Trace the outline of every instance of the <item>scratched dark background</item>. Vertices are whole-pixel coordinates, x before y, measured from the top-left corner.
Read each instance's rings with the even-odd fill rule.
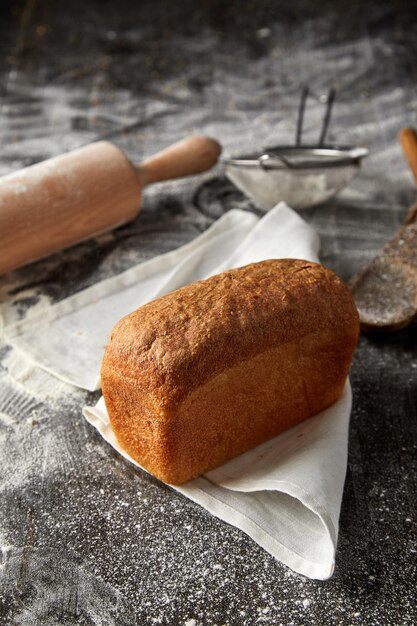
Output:
[[[1,625],[208,625],[412,625],[416,624],[417,546],[416,505],[417,483],[417,331],[412,327],[391,336],[362,336],[352,370],[354,401],[349,447],[349,464],[341,517],[335,576],[328,582],[310,581],[290,572],[245,536],[121,460],[81,418],[80,407],[97,396],[59,387],[52,377],[41,388],[11,369],[9,347],[0,347],[0,614]],[[375,254],[401,223],[417,192],[395,136],[403,125],[417,125],[417,13],[415,2],[252,1],[70,1],[34,0],[7,2],[0,3],[0,175],[102,137],[112,140],[137,161],[194,130],[217,136],[228,153],[255,151],[267,144],[293,141],[300,87],[307,82],[317,96],[334,86],[338,93],[328,140],[368,146],[370,155],[351,187],[330,203],[302,213],[322,234],[322,261],[347,279]],[[8,320],[23,317],[29,308],[57,300],[193,238],[230,207],[254,208],[217,169],[201,177],[155,187],[147,192],[140,217],[131,224],[0,279],[2,314]],[[304,138],[313,142],[318,135],[324,107],[313,98],[309,107]]]

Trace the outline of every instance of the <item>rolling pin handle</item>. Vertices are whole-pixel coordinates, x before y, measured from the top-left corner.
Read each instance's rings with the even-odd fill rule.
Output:
[[[136,168],[139,174],[141,186],[143,187],[149,184],[192,175],[204,172],[215,165],[221,153],[221,146],[216,140],[205,136],[196,135],[190,136],[178,142],[145,160]]]

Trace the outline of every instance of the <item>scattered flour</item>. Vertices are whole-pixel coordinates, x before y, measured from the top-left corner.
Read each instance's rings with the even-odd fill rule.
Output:
[[[59,417],[66,413],[69,404],[82,405],[81,399],[75,397],[79,391],[55,378],[32,364],[30,360],[14,348],[4,355],[0,369],[0,444],[2,451],[2,463],[0,467],[0,500],[2,492],[32,484],[35,477],[50,475],[66,464],[70,466],[73,462],[71,449],[61,432],[62,426]],[[51,411],[58,416],[51,426]]]
[[[20,320],[22,314],[18,305],[20,301],[31,300],[30,307],[26,308],[24,313],[25,317],[30,317],[48,309],[51,305],[51,297],[45,294],[40,294],[31,289],[27,289],[20,292],[18,298],[8,296],[7,292],[11,285],[7,282],[0,290],[0,296],[2,300],[0,312],[0,338],[4,327],[10,326]]]
[[[5,413],[0,411],[0,427],[2,426],[14,428],[15,424],[15,422],[13,418],[9,415]]]
[[[59,380],[38,367],[26,356],[16,349],[11,349],[6,355],[2,362],[2,366],[8,373],[13,382],[26,391],[40,400],[48,400],[48,404],[55,402],[59,407],[59,401],[64,397],[75,393],[74,387]]]

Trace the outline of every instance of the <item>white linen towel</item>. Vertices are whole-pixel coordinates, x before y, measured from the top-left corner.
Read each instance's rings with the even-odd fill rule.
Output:
[[[333,574],[340,510],[347,459],[348,426],[351,407],[351,391],[348,382],[343,395],[335,405],[292,429],[203,476],[175,489],[204,507],[213,514],[242,530],[274,556],[294,570],[311,578],[326,579]],[[26,354],[38,365],[66,382],[91,390],[99,388],[100,365],[104,349],[112,328],[119,318],[143,304],[187,283],[204,278],[224,270],[269,258],[296,258],[318,261],[319,240],[315,231],[283,202],[260,219],[250,213],[238,210],[228,212],[192,242],[172,252],[162,255],[93,286],[43,311],[5,328],[6,340]],[[93,407],[85,407],[84,416],[111,445],[130,461],[137,465],[119,446],[110,426],[103,398]]]

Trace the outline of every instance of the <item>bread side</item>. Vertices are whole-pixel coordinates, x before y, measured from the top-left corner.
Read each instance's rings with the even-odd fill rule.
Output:
[[[358,314],[348,289],[336,275],[317,264],[293,260],[270,260],[240,268],[185,287],[146,305],[121,320],[114,329],[102,364],[102,388],[113,429],[123,448],[144,467],[164,481],[179,484],[228,460],[332,404],[341,395],[358,335]]]

